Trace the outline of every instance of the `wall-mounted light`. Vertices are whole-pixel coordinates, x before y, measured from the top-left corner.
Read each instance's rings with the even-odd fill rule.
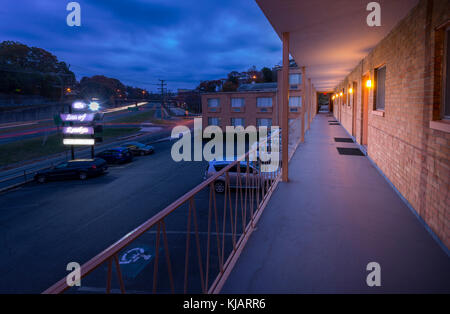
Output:
[[[341,98],[343,96],[343,92],[341,92],[340,95]]]
[[[372,86],[372,82],[370,79],[366,81],[366,86],[367,88],[371,88]]]
[[[350,95],[351,94],[353,94],[353,89],[351,87],[349,90]]]

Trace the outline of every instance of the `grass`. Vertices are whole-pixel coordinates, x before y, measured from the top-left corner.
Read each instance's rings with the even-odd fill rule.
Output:
[[[136,133],[140,131],[140,128],[104,128],[103,134],[103,138],[106,139],[118,137],[120,137]]]
[[[55,134],[49,136],[44,143],[44,137],[29,139],[24,140],[5,144],[1,145],[0,154],[0,166],[4,166],[10,164],[15,163],[48,155],[64,152],[67,148],[62,143],[61,135]]]
[[[155,110],[151,110],[140,113],[133,114],[122,118],[121,118],[111,121],[113,123],[135,123],[150,122],[154,122],[155,118],[154,117]]]

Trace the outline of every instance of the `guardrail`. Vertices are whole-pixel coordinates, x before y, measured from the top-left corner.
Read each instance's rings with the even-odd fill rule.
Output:
[[[112,283],[115,277],[121,293],[125,293],[128,289],[127,284],[135,288],[135,279],[126,281],[121,270],[127,265],[123,262],[124,252],[138,242],[147,244],[153,240],[153,269],[147,265],[145,274],[140,278],[151,293],[219,293],[239,254],[253,230],[258,219],[280,179],[281,169],[279,168],[272,172],[259,171],[260,162],[250,163],[250,151],[184,195],[149,219],[134,230],[81,266],[80,275],[83,282],[91,277],[96,280],[102,277],[105,293],[111,293]],[[46,294],[58,294],[70,289],[66,278],[63,278],[42,293]],[[176,222],[188,215],[184,230],[177,232],[168,232],[167,225],[179,228]],[[192,258],[196,259],[196,266],[193,272]],[[172,259],[174,252],[183,257]],[[164,272],[164,280],[160,280],[162,268]],[[113,263],[116,274],[113,279]],[[72,292],[83,292],[77,289]],[[165,260],[161,261],[163,255]]]
[[[15,175],[8,176],[4,177],[6,178],[0,179],[0,184],[4,183],[5,182],[21,180],[19,181],[21,182],[13,183],[4,187],[0,187],[0,193],[6,191],[10,190],[23,185],[27,183],[32,182],[34,179],[34,175],[38,172],[47,169],[51,168],[54,164],[52,163],[48,166],[47,166],[35,169],[33,168],[23,170],[16,172],[19,174]]]

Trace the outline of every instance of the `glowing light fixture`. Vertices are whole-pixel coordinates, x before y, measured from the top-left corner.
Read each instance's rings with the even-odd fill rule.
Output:
[[[82,102],[78,101],[76,102],[75,102],[72,104],[72,108],[76,110],[82,110],[86,108],[86,104]]]
[[[371,88],[372,86],[372,82],[370,79],[366,81],[366,86],[367,88]]]
[[[95,139],[78,139],[70,138],[67,138],[63,139],[63,144],[66,145],[87,145],[91,146],[95,145]]]
[[[100,109],[100,105],[96,102],[91,102],[89,105],[89,109],[92,111],[98,111]]]
[[[353,94],[353,89],[351,87],[349,90],[350,95],[351,94]]]
[[[343,92],[341,92],[340,95],[341,98],[343,96]]]

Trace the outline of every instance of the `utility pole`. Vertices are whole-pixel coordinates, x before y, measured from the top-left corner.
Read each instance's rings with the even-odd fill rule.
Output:
[[[162,87],[158,88],[159,91],[160,89],[161,95],[161,119],[165,118],[164,117],[163,112],[163,108],[165,101],[164,96],[165,86],[167,86],[167,84],[165,80],[161,80],[160,78],[160,84],[157,84]]]

